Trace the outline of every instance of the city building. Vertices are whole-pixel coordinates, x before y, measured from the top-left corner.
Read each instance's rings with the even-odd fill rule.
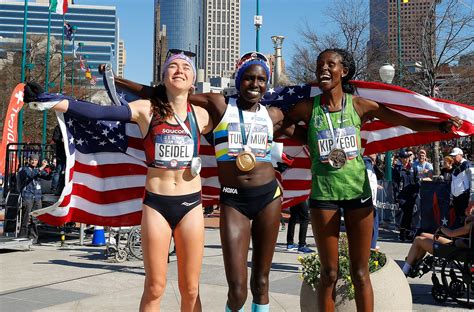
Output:
[[[118,20],[115,6],[95,6],[71,4],[70,0],[69,8],[65,16],[65,22],[76,28],[74,39],[76,51],[76,55],[82,55],[91,69],[92,75],[98,78],[97,86],[102,85],[101,78],[98,72],[98,65],[104,63],[111,63],[115,71],[117,71],[118,57],[117,49],[118,43]],[[17,38],[21,39],[23,34],[24,12],[24,1],[0,1],[0,37],[7,38]],[[48,11],[49,1],[45,0],[38,0],[35,2],[30,1],[28,4],[28,19],[27,32],[28,36],[33,35],[47,35],[48,26]],[[56,43],[61,40],[63,25],[63,16],[53,13],[51,15],[51,35]],[[73,41],[65,40],[65,45],[64,50],[66,58],[73,56]],[[75,65],[77,78],[81,78],[79,67],[79,61],[76,57]]]
[[[202,68],[202,40],[203,18],[203,11],[202,0],[155,0],[154,62],[153,83],[158,83],[161,79],[161,67],[166,57],[168,49],[176,49],[193,52],[196,55],[194,60],[197,68]]]
[[[118,77],[124,78],[125,76],[124,72],[126,63],[126,53],[124,40],[119,40],[118,51],[118,56],[117,73]]]
[[[205,14],[204,25],[204,63],[205,77],[206,81],[212,77],[231,77],[235,70],[236,63],[240,55],[240,0],[204,0],[204,10]]]
[[[399,47],[398,36],[398,18],[400,18],[400,39],[401,61],[403,64],[408,63],[412,64],[423,61],[421,46],[423,24],[428,16],[429,10],[435,2],[439,3],[439,0],[370,0],[370,34],[368,58],[370,63],[378,62],[377,68],[385,62],[389,62],[393,64],[398,64],[398,51]]]
[[[196,54],[195,60],[199,75],[198,80],[208,81],[213,77],[231,77],[235,70],[236,61],[238,60],[240,51],[240,0],[182,0],[178,1],[172,0],[155,0],[154,61],[153,83],[158,83],[161,79],[161,67],[164,62],[168,50],[175,49],[190,51]]]

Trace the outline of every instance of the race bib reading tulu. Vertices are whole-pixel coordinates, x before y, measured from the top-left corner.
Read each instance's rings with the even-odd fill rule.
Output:
[[[247,146],[250,148],[253,154],[258,157],[264,157],[267,149],[268,143],[268,126],[255,124],[248,138]],[[239,123],[229,123],[227,130],[228,130],[228,144],[229,150],[228,155],[233,156],[237,156],[242,150],[243,143],[241,131]],[[250,131],[251,124],[245,124],[246,134]]]

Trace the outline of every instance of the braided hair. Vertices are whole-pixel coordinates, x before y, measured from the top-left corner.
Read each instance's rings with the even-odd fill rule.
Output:
[[[342,88],[345,93],[353,94],[355,91],[355,87],[349,82],[355,74],[356,68],[354,59],[351,53],[346,50],[337,48],[332,48],[322,51],[318,56],[317,61],[319,61],[322,54],[329,52],[333,52],[338,54],[341,58],[341,62],[343,66],[349,70],[346,76],[342,77]]]

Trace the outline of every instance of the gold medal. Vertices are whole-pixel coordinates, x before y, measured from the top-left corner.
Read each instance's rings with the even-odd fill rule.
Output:
[[[255,156],[247,146],[237,155],[236,160],[236,164],[238,168],[242,171],[247,172],[251,170],[255,167],[256,162],[256,158]]]
[[[344,150],[343,149],[335,148],[336,149],[332,149],[328,156],[328,161],[331,166],[336,169],[340,169],[341,168],[346,164],[347,160],[347,156]]]

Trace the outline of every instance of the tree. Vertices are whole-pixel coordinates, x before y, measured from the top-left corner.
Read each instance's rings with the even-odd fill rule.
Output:
[[[431,6],[425,19],[421,25],[421,37],[422,65],[423,69],[421,75],[414,75],[410,77],[414,84],[420,88],[422,94],[432,97],[443,97],[443,83],[441,74],[444,67],[451,66],[458,61],[460,57],[470,51],[472,48],[474,40],[474,15],[472,7],[468,8],[464,2],[459,0],[446,0],[444,1],[434,1]],[[436,175],[440,174],[439,162],[440,158],[439,151],[439,142],[435,142],[434,146],[433,155],[434,170]]]
[[[304,28],[299,31],[302,38],[302,43],[295,46],[296,52],[293,57],[291,66],[289,68],[289,74],[292,79],[299,83],[309,82],[315,79],[316,65],[316,60],[319,53],[325,49],[337,47],[345,49],[352,54],[356,63],[356,71],[355,78],[361,79],[366,76],[367,62],[367,43],[369,36],[369,9],[366,0],[336,0],[331,2],[327,15],[330,23],[336,24],[336,30],[324,35],[320,35],[310,28],[307,22],[304,24]]]
[[[1,121],[5,120],[5,115],[12,91],[21,79],[21,41],[14,41],[3,49],[7,51],[5,59],[0,59],[0,89]],[[26,60],[28,65],[26,71],[26,81],[34,81],[44,86],[45,84],[45,67],[46,48],[47,40],[45,36],[35,35],[29,35],[27,38],[27,53]],[[23,142],[41,142],[43,117],[41,112],[33,111],[25,107],[24,111]],[[60,76],[61,48],[61,41],[51,37],[49,76],[50,84],[49,92],[59,92]],[[74,88],[74,94],[77,99],[85,99],[91,97],[91,92],[90,88],[84,87],[77,81]],[[53,130],[57,122],[55,112],[47,112],[47,132],[46,137],[50,138]],[[72,57],[65,57],[65,69],[66,77],[72,77]],[[63,94],[71,94],[71,87],[70,83],[65,83],[63,90]],[[3,127],[3,122],[0,126],[0,135],[2,135]],[[75,77],[79,76],[79,72],[75,69]],[[79,62],[75,61],[75,67],[77,68]]]

